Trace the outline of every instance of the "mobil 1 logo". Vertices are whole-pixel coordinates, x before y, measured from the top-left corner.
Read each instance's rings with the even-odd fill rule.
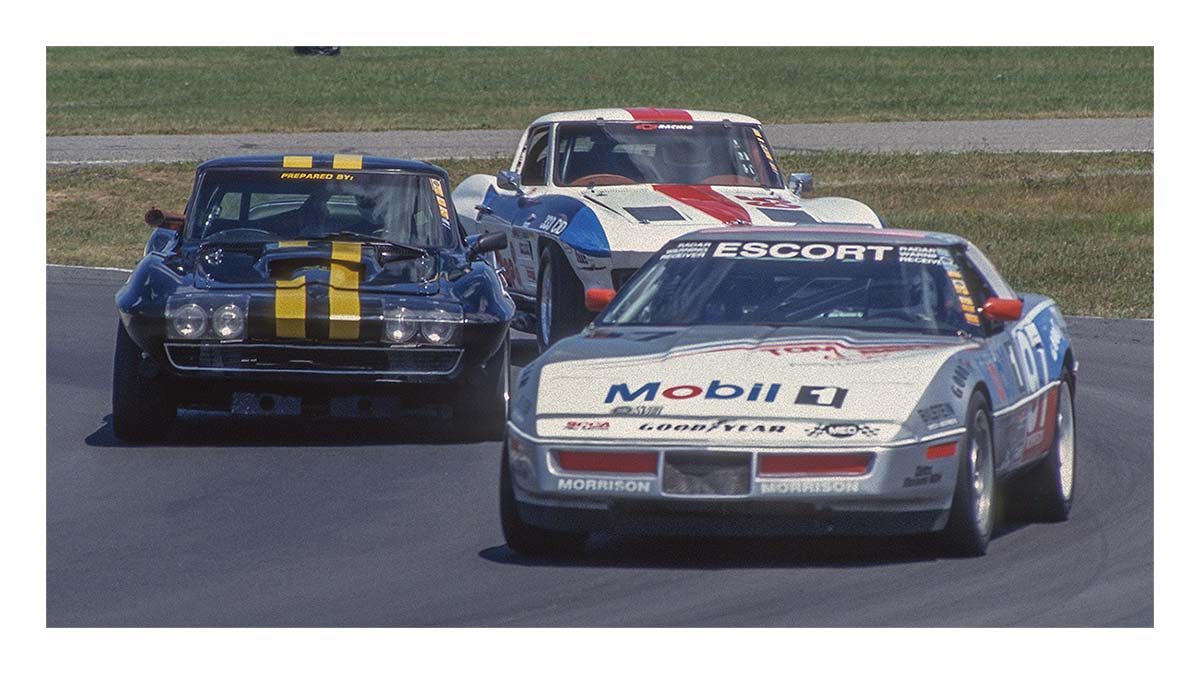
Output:
[[[796,398],[796,404],[821,406],[841,408],[849,389],[829,386],[802,386]]]

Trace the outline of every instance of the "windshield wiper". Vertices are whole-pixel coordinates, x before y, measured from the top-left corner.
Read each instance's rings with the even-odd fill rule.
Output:
[[[351,239],[357,241],[386,246],[396,253],[404,253],[396,256],[397,259],[410,259],[427,256],[429,252],[426,248],[395,242],[387,239],[348,230],[343,230],[337,232],[305,237],[309,240],[322,240]]]

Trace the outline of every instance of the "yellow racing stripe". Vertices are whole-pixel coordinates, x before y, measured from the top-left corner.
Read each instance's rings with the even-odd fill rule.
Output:
[[[310,156],[284,156],[282,162],[283,168],[312,168],[313,162],[313,158]]]
[[[286,240],[284,241],[279,241],[277,245],[279,248],[296,247],[303,247],[308,245],[308,241],[300,240]]]
[[[303,276],[292,280],[280,280],[276,281],[275,302],[276,337],[297,338],[304,338],[306,334],[305,330],[306,308],[306,281]]]
[[[332,169],[350,169],[355,170],[362,169],[362,155],[352,155],[334,154]]]
[[[335,241],[332,248],[332,260],[330,272],[329,309],[329,339],[358,339],[360,332],[360,319],[359,274],[358,267],[361,261],[361,247],[360,243]]]

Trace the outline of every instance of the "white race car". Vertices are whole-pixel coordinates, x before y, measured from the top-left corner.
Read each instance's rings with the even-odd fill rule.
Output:
[[[595,314],[584,301],[588,289],[617,290],[667,241],[693,230],[716,226],[778,225],[789,226],[834,222],[880,227],[884,224],[870,208],[854,200],[834,197],[806,198],[813,182],[809,174],[793,174],[785,180],[756,118],[719,112],[646,108],[589,110],[549,114],[535,120],[525,132],[508,171],[467,177],[453,193],[453,200],[471,234],[502,232],[508,235],[509,247],[495,255],[522,315],[516,324],[536,333],[541,348],[581,329]]]
[[[502,464],[500,505],[506,541],[516,551],[533,554],[578,546],[590,531],[610,529],[663,534],[898,534],[940,531],[951,553],[982,555],[994,529],[999,481],[1011,478],[1026,511],[1047,520],[1064,520],[1071,506],[1074,480],[1074,389],[1076,362],[1061,314],[1049,297],[1015,293],[976,247],[956,236],[894,229],[878,230],[848,227],[754,228],[695,231],[666,245],[582,334],[559,342],[521,371],[514,391]],[[589,291],[603,301],[604,290]]]

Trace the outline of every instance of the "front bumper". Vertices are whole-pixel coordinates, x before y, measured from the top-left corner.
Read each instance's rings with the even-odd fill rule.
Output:
[[[951,430],[913,443],[867,447],[733,447],[657,446],[632,441],[625,446],[543,441],[525,434],[510,424],[506,443],[519,515],[528,523],[558,531],[614,530],[619,532],[670,535],[855,535],[908,534],[935,531],[945,526],[957,476],[958,454],[929,458],[928,447],[956,442],[964,430]],[[746,462],[743,482],[726,493],[682,493],[676,475],[667,475],[667,465],[696,456],[718,454]],[[872,454],[866,471],[859,475],[760,476],[760,458],[769,454],[828,454],[848,451]],[[650,452],[657,454],[655,474],[622,474],[564,470],[557,456],[559,451]]]

